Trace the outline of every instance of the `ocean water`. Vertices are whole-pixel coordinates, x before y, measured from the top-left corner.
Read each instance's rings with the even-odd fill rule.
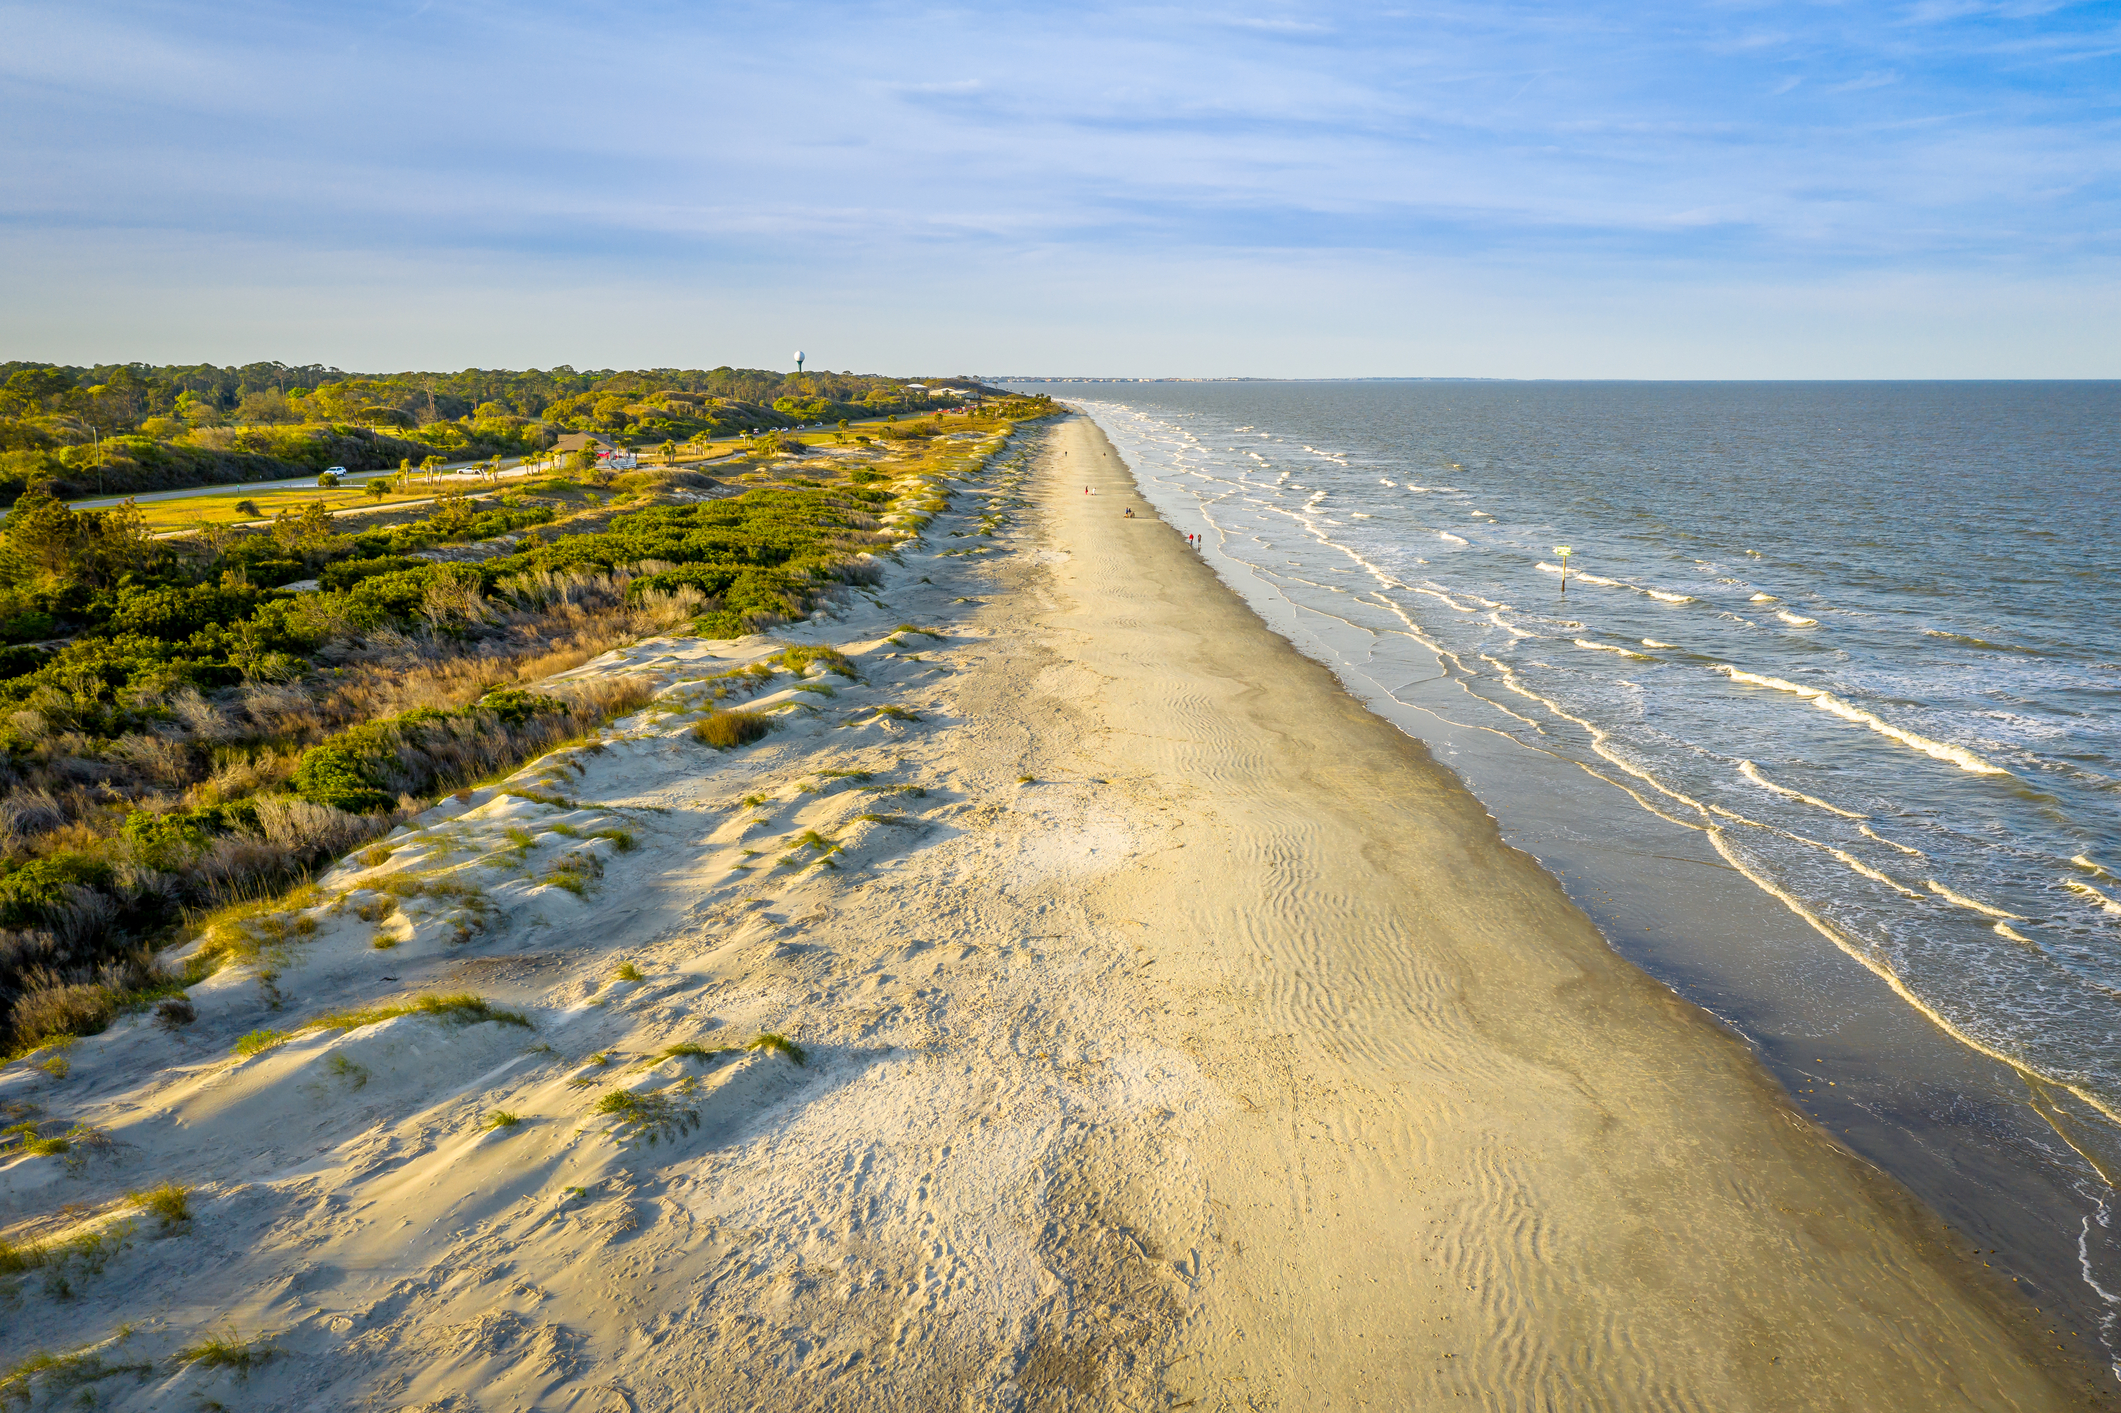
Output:
[[[2112,1345],[2121,1271],[2110,1201],[2121,1150],[2121,383],[1633,384],[1373,382],[1038,385],[1090,412],[1132,467],[1143,491],[1275,625],[1458,767],[1516,839],[1553,866],[1623,949],[1763,1043],[1783,1080],[1826,1121],[2023,1269],[2027,1288]],[[1568,828],[1542,828],[1540,796],[1521,781],[1569,775]],[[1833,1034],[1841,1078],[1807,1067]],[[1717,917],[1686,900],[1713,871]],[[1666,894],[1627,924],[1629,890]]]

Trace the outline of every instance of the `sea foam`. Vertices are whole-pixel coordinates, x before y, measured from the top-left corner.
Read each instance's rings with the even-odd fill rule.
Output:
[[[1787,692],[1810,701],[1817,707],[1972,773],[1990,775],[2008,775],[2008,771],[1959,746],[1929,738],[1893,725],[1873,713],[1852,705],[1822,689],[1810,688],[1781,679],[1746,672],[1730,664],[1717,664],[1714,670],[1726,673],[1732,681]]]

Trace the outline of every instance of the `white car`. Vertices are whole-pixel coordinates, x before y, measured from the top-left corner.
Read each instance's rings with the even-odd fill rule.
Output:
[[[324,474],[343,476],[348,474],[347,468],[343,466],[334,466],[325,468]]]

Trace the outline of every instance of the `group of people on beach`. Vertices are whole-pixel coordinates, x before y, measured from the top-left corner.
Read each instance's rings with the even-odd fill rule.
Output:
[[[1195,533],[1187,533],[1186,538],[1190,547],[1198,550],[1201,546],[1201,536]],[[1133,508],[1129,507],[1123,510],[1123,518],[1136,518]],[[1087,495],[1095,495],[1094,489],[1086,485],[1083,492]]]

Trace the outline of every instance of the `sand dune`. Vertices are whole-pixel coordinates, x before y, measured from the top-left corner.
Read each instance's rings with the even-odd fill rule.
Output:
[[[1445,771],[1265,630],[1143,505],[1096,430],[1082,420],[1026,434],[1039,459],[960,489],[962,526],[1002,513],[992,557],[911,551],[881,600],[768,640],[645,642],[580,670],[653,676],[659,706],[498,786],[449,803],[323,879],[317,900],[249,965],[193,989],[200,1020],[172,1034],[140,1017],[73,1047],[65,1076],[16,1064],[0,1074],[0,1100],[87,1126],[72,1150],[0,1166],[0,1223],[61,1253],[11,1276],[0,1360],[75,1351],[24,1385],[40,1406],[91,1392],[102,1407],[702,1409],[1107,1408],[2033,1408],[2083,1405],[2091,1370],[2050,1362],[2036,1323],[1897,1188],[1815,1130],[1711,1021],[1623,963]],[[859,675],[779,672],[752,699],[780,723],[761,744],[721,753],[688,734],[726,673],[793,642],[836,644]],[[191,1186],[187,1217],[167,1223],[123,1193],[168,1180]],[[480,997],[386,1017],[419,995]]]

